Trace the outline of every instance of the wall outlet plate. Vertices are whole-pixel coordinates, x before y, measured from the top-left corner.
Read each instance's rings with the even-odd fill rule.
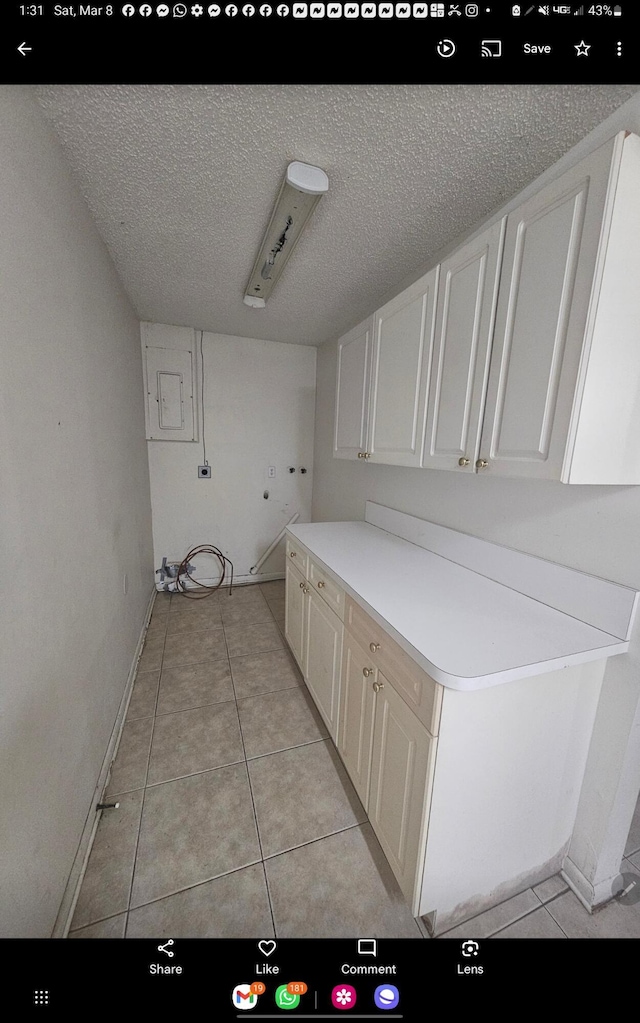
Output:
[[[199,465],[198,468],[198,478],[211,479],[212,473],[211,467],[208,465]]]

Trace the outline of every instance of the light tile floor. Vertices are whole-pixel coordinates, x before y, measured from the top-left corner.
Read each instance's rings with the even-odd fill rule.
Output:
[[[106,796],[120,808],[102,813],[72,922],[71,938],[134,937],[415,937],[427,936],[423,922],[412,918],[359,801],[283,640],[284,583],[279,581],[225,590],[200,601],[158,593]],[[556,876],[449,931],[442,937],[640,937],[640,904],[611,903],[590,916],[560,878]],[[630,832],[622,874],[640,876],[640,808]]]

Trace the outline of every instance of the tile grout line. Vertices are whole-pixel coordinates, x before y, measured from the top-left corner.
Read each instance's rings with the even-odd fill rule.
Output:
[[[481,940],[488,940],[507,928],[531,915],[540,909],[545,908],[571,890],[567,887],[564,891],[559,892],[544,903],[536,891],[532,888],[523,890],[533,892],[540,904],[526,911],[526,912],[488,934]],[[522,892],[510,897],[469,919],[458,924],[446,931],[436,937],[443,938],[453,930],[461,926],[470,926],[485,913],[490,912],[498,907],[506,904]],[[568,937],[561,926],[549,912],[551,918],[563,932],[568,939]]]
[[[565,937],[569,937],[564,931],[560,924],[552,916],[547,909],[547,905],[566,893],[564,892],[549,900],[549,903],[541,903],[540,906],[528,911],[522,915],[504,926],[499,928],[488,935],[487,934],[486,940],[493,938],[509,927],[523,920],[537,912],[541,909],[544,909],[549,917],[559,928]]]
[[[242,723],[240,719],[240,712],[231,663],[231,656],[228,652],[229,648],[227,646],[227,652],[229,659],[229,670],[231,674],[231,682],[235,699],[235,709],[238,716],[238,726],[240,730],[240,740],[242,744],[242,751],[244,754],[244,762],[246,766],[246,775],[248,782],[248,789],[250,798],[254,812],[254,819],[256,826],[256,834],[258,837],[258,845],[267,895],[267,902],[269,906],[269,913],[273,930],[274,937],[276,937],[276,924],[273,912],[273,905],[267,879],[267,870],[265,864],[265,858],[260,835],[260,827],[258,823],[258,811],[256,808],[256,798],[254,795],[254,788],[252,784],[252,777],[248,768],[248,761],[246,757],[246,748],[244,744],[244,733],[242,730]],[[227,638],[225,633],[225,643]]]
[[[129,914],[131,910],[131,900],[135,878],[141,831],[147,788],[147,784],[155,727],[156,715],[164,665],[164,655],[168,631],[168,623],[164,638],[159,677],[154,706],[153,721],[150,738],[140,812],[133,863],[133,867],[129,887],[124,933],[124,937],[126,940],[129,924]],[[170,608],[173,601],[173,594],[170,601]]]
[[[363,827],[370,822],[368,820],[361,822],[357,822],[353,824],[329,833],[318,837],[269,855],[264,860],[265,863],[270,860],[275,858],[306,847],[351,830]]]
[[[558,900],[569,892],[571,892],[571,890],[568,886],[563,892],[559,892],[545,903],[543,904],[545,909],[552,903]],[[570,937],[565,931],[561,924],[556,920],[550,912],[549,915],[554,922],[560,929],[563,933],[568,939]]]
[[[249,767],[249,762],[246,758],[247,771],[256,827],[266,892],[273,930],[274,938],[278,937],[271,893],[267,875],[266,866],[257,815],[255,800]],[[243,747],[246,756],[246,750],[240,717],[235,682],[233,675],[233,671],[231,668],[232,683],[236,697],[236,703]],[[270,607],[269,608],[272,618],[275,624],[275,619]],[[266,599],[261,590],[261,594],[266,601]],[[280,631],[276,623],[279,633]]]
[[[209,884],[216,881],[240,872],[254,866],[261,864],[261,860],[257,859],[248,863],[224,872],[207,877],[194,883],[168,892],[164,894],[151,899],[132,908],[132,911],[138,910],[184,893]]]
[[[245,759],[245,763],[256,832],[258,842],[260,857],[260,861],[262,866],[268,903],[274,934],[276,936],[275,923],[272,902],[266,875],[264,857],[255,801],[247,757],[243,731],[238,706],[238,702],[233,674],[231,667],[231,657],[228,655],[232,685],[235,697],[235,703],[242,746]]]

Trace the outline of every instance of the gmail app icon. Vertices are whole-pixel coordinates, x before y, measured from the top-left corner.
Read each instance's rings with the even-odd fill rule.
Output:
[[[252,992],[250,984],[241,984],[234,988],[232,994],[232,1003],[235,1009],[243,1011],[252,1009],[256,1006],[258,999],[258,994]]]

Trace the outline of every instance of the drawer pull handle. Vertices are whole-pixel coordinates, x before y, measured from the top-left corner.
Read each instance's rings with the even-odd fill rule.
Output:
[[[375,682],[371,685],[375,693],[377,693],[384,688],[384,683]]]
[[[321,579],[317,584],[318,588],[324,588],[325,584]]]
[[[374,669],[373,669],[366,667],[363,670],[363,676],[366,678],[370,677],[374,672]]]
[[[380,648],[380,644],[379,643],[371,642],[369,645],[370,650],[372,653],[376,653]]]
[[[290,557],[293,558],[297,557],[296,556],[296,552],[295,551],[291,551],[290,553]]]

